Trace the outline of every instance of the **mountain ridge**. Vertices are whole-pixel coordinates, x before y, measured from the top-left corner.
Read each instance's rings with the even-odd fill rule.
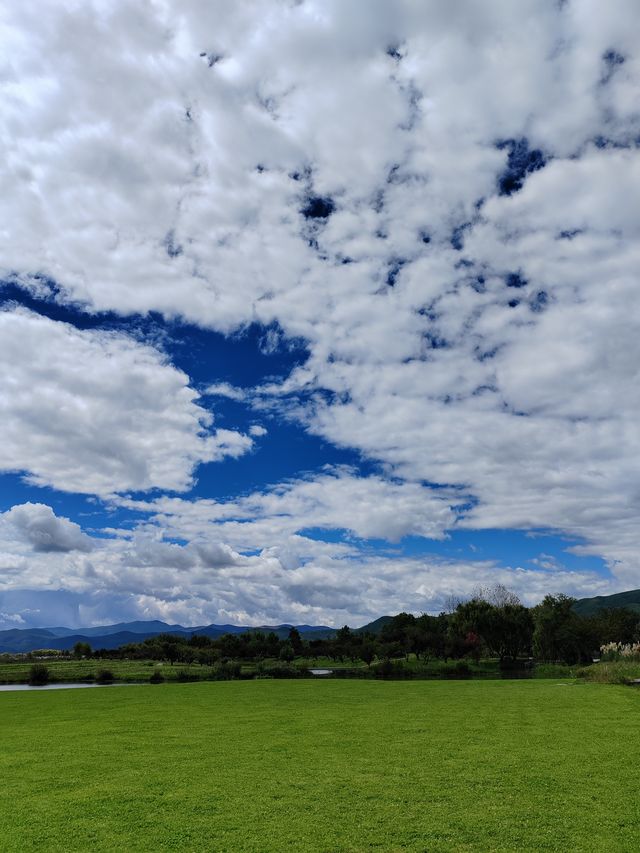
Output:
[[[596,596],[577,600],[573,606],[573,610],[581,616],[589,616],[594,615],[601,610],[626,608],[640,614],[640,589],[635,589],[604,596]]]
[[[277,625],[252,626],[222,625],[213,624],[191,627],[166,623],[159,620],[137,620],[87,628],[70,628],[62,626],[23,629],[15,628],[0,630],[0,653],[24,653],[40,649],[71,650],[77,642],[89,643],[93,649],[114,649],[129,643],[142,642],[146,639],[166,633],[187,637],[197,634],[215,638],[227,633],[245,633],[253,631],[274,632],[281,638],[285,638],[293,626],[307,639],[321,639],[333,636],[337,629],[328,626],[285,623]],[[377,633],[379,619],[356,630],[361,633],[368,630]]]

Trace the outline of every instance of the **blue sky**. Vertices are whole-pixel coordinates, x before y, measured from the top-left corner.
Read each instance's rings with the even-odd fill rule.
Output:
[[[361,624],[388,611],[434,612],[481,587],[501,582],[531,605],[551,591],[590,596],[639,586],[640,432],[638,301],[640,12],[631,0],[462,4],[266,0],[257,5],[94,1],[83,5],[61,2],[6,11],[2,217],[5,247],[0,258],[0,628],[62,623],[80,626],[137,618],[184,622]]]

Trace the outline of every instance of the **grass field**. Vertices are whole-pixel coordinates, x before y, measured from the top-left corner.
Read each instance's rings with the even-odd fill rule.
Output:
[[[100,669],[108,669],[112,671],[117,680],[128,681],[148,681],[155,668],[155,662],[149,661],[107,660],[65,660],[47,659],[39,662],[44,663],[49,671],[53,680],[72,682],[77,681],[92,680]],[[18,663],[6,663],[0,662],[0,684],[17,683],[27,683],[29,676],[29,672],[33,661],[24,660]],[[186,667],[172,667],[163,665],[159,670],[162,671]]]
[[[215,668],[194,664],[190,665],[177,663],[173,665],[150,660],[88,659],[61,659],[49,658],[42,661],[48,668],[52,681],[69,682],[92,681],[101,669],[109,669],[117,682],[146,682],[157,669],[167,681],[177,680],[180,674],[188,673],[196,680],[206,680],[215,676]],[[464,665],[473,677],[500,677],[498,660],[483,661],[479,664],[469,661],[451,661],[431,660],[426,663],[412,656],[399,662],[406,674],[421,677],[445,677],[446,671],[455,670],[458,665]],[[376,660],[370,669],[361,661],[334,661],[329,658],[298,658],[291,665],[300,670],[312,668],[326,668],[336,671],[347,670],[353,675],[373,676],[380,662]],[[18,662],[7,662],[0,659],[0,684],[28,683],[29,673],[33,661],[23,659]],[[277,659],[268,659],[261,663],[242,661],[241,670],[246,675],[259,674],[261,666],[266,668],[283,666]],[[543,665],[536,668],[534,676],[548,677],[547,670],[552,677],[570,677],[572,670],[568,667],[547,667]]]
[[[70,682],[92,680],[100,669],[108,669],[113,673],[116,681],[130,682],[147,681],[157,668],[167,680],[176,680],[178,673],[187,671],[205,681],[214,671],[212,667],[195,664],[190,665],[178,663],[174,665],[148,660],[92,659],[59,659],[49,658],[38,662],[44,663],[50,672],[53,680]],[[32,661],[24,659],[18,662],[7,663],[0,660],[0,684],[27,683]],[[334,662],[327,658],[295,660],[295,667],[303,669],[310,667],[325,667],[333,669],[358,668],[366,669],[366,665],[361,662]],[[242,666],[243,671],[256,672],[257,663],[245,662]],[[279,666],[280,662],[274,659],[265,661],[266,665]]]
[[[578,682],[537,681],[394,682],[305,680],[205,683],[0,694],[0,851],[266,851],[541,851],[637,851],[640,847],[640,805],[636,796],[640,779],[640,689]]]

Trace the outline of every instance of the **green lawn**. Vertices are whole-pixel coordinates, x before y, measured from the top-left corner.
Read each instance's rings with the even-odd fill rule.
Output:
[[[108,660],[78,660],[72,659],[66,660],[45,659],[36,662],[42,663],[49,669],[53,680],[70,682],[92,680],[101,669],[110,669],[118,681],[148,681],[157,663],[152,661]],[[0,662],[0,684],[19,683],[27,683],[30,669],[34,661],[23,660],[17,663],[8,663]],[[160,671],[166,675],[168,671],[188,668],[184,666],[170,666],[166,664],[160,667]],[[208,667],[202,669],[208,671]]]
[[[88,851],[366,851],[637,851],[640,847],[640,736],[640,690],[608,685],[537,680],[443,682],[301,681],[203,683],[0,694],[0,851]]]

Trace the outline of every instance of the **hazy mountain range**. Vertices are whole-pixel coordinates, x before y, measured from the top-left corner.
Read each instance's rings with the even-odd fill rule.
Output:
[[[95,649],[113,649],[128,643],[141,642],[145,639],[163,633],[169,633],[186,637],[196,634],[217,637],[227,633],[243,633],[249,631],[275,632],[280,638],[286,637],[292,625],[288,624],[257,626],[241,626],[226,624],[189,627],[153,620],[149,621],[136,621],[89,628],[69,628],[61,626],[24,629],[12,629],[0,631],[0,653],[21,653],[39,649],[52,649],[67,650],[72,649],[77,642],[87,642]],[[336,629],[326,626],[295,625],[299,632],[307,639],[327,638],[335,634]],[[383,617],[356,630],[377,633],[389,617]]]

